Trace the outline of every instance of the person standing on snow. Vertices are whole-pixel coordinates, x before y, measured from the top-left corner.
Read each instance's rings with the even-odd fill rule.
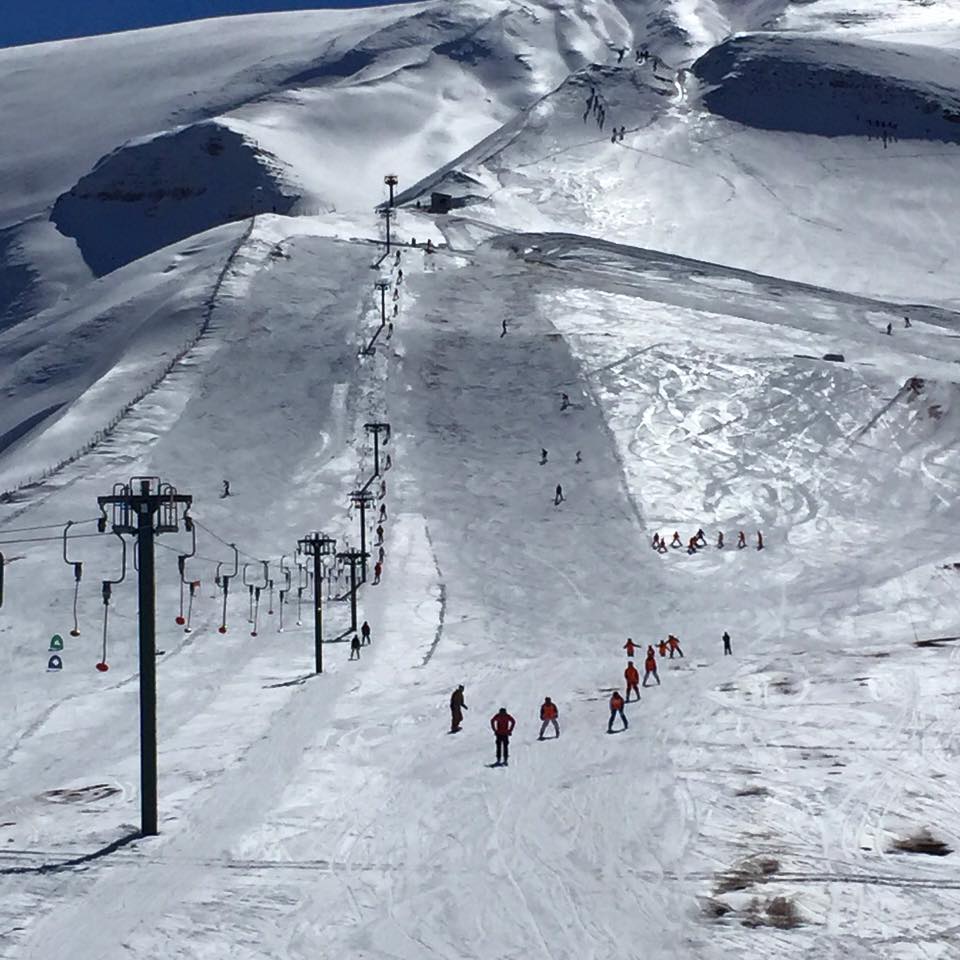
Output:
[[[757,531],[757,550],[762,550],[764,547],[763,536],[761,531]]]
[[[365,646],[371,643],[371,629],[369,623],[365,620],[361,627],[361,631],[362,641]]]
[[[732,655],[731,640],[730,636],[728,632],[724,631],[722,636],[724,656]]]
[[[381,503],[379,518],[379,522],[382,523],[386,521],[387,517],[386,505]]]
[[[560,733],[558,723],[558,708],[552,701],[550,697],[546,697],[541,707],[539,715],[542,722],[539,735],[537,740],[544,740],[544,734],[548,726],[552,724],[555,734],[555,738],[559,738]]]
[[[737,548],[741,549],[746,547],[746,539],[744,531],[740,530],[738,536]]]
[[[371,585],[377,585],[381,582],[382,567],[382,563],[379,561],[377,561],[374,566],[374,577]]]
[[[506,707],[501,707],[498,712],[491,719],[490,723],[496,739],[496,765],[508,766],[509,739],[514,729],[516,720],[507,712]]]
[[[624,709],[625,702],[619,691],[614,690],[611,695],[609,703],[610,709],[610,715],[607,732],[612,734],[614,721],[618,713],[623,724],[622,729],[624,730],[628,729],[628,722],[625,716]]]
[[[624,645],[624,648],[627,653],[628,659],[632,659],[634,657],[634,653],[636,646],[630,637],[629,637]]]
[[[223,489],[221,494],[221,498],[226,498],[231,496],[230,485],[230,481],[225,479],[222,481]]]
[[[464,702],[464,685],[460,684],[453,692],[450,699],[451,723],[451,733],[455,733],[460,731],[463,720],[463,711],[468,709]]]
[[[645,662],[645,671],[642,685],[645,687],[648,685],[647,681],[652,676],[656,681],[657,685],[661,685],[658,674],[656,657],[652,646],[648,646]]]
[[[684,657],[678,638],[672,634],[668,635],[667,642],[670,651],[669,658],[673,660],[675,652],[679,654],[680,658]]]
[[[359,635],[355,633],[351,640],[351,652],[348,660],[360,660],[360,651],[361,643]]]
[[[557,506],[565,500],[562,489],[562,485],[558,483],[556,487],[554,504]]]
[[[652,547],[655,551],[659,549],[660,540],[660,536],[658,532],[654,532],[652,543]]]
[[[545,448],[541,448],[541,455],[539,463],[542,465],[546,464],[548,457],[548,453]]]
[[[639,673],[631,660],[629,661],[624,673],[626,684],[626,703],[631,701],[630,695],[631,691],[636,692],[636,699],[640,700],[639,686],[640,678]]]
[[[722,531],[718,533],[717,544],[717,549],[723,549],[724,545],[724,535]]]
[[[679,532],[675,530],[671,543],[671,547],[678,547],[682,546],[682,541],[680,537]]]
[[[661,640],[658,644],[658,650],[660,658],[665,658],[667,654],[668,644],[666,640]]]
[[[382,545],[384,541],[384,529],[381,523],[376,529],[377,538],[376,545]]]
[[[561,397],[561,411],[565,410],[570,406],[570,402],[568,394],[562,392]]]

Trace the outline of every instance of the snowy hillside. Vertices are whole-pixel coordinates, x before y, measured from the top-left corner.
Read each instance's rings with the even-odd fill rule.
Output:
[[[363,11],[274,13],[0,51],[0,517],[0,958],[554,958],[601,957],[945,960],[955,955],[956,755],[960,443],[958,3],[746,0],[430,0]],[[140,837],[138,574],[145,558],[96,525],[97,498],[138,476],[159,477],[193,499],[194,527],[156,537],[159,836]],[[349,565],[332,559],[315,585],[297,541],[318,530],[359,549],[358,489],[373,493],[362,536],[372,556],[351,623]],[[635,666],[672,633],[683,652],[654,652],[657,671],[608,736],[611,690],[624,690],[627,637],[636,641]],[[495,766],[491,717],[503,706],[516,718],[508,766]],[[558,704],[560,736],[538,739],[544,697]],[[322,602],[324,672],[316,676],[312,612]],[[451,736],[450,696],[464,684],[463,730]],[[386,174],[400,178],[385,249]],[[368,621],[372,642],[354,649],[355,626]],[[391,425],[375,455],[369,424]]]

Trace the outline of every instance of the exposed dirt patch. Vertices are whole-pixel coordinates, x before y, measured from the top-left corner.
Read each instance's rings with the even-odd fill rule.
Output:
[[[102,800],[120,793],[120,788],[109,784],[96,784],[77,788],[52,790],[41,794],[39,798],[55,803],[81,803]]]
[[[759,857],[742,861],[729,871],[719,876],[716,885],[715,891],[717,894],[747,889],[758,881],[776,874],[780,868],[779,861],[771,857]]]
[[[780,896],[765,902],[759,899],[754,899],[751,903],[746,915],[741,921],[744,926],[756,928],[763,926],[774,927],[780,929],[791,929],[801,926],[803,922],[802,918],[793,900],[788,897]]]
[[[895,840],[890,848],[890,852],[911,853],[916,853],[934,856],[946,856],[952,853],[952,849],[944,842],[933,837],[929,830],[921,829],[909,837]]]
[[[739,797],[760,796],[769,796],[770,792],[768,788],[758,785],[753,785],[737,790],[735,795]]]

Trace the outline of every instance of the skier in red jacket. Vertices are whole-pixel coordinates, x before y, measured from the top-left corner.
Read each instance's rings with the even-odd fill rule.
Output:
[[[538,739],[543,741],[545,732],[548,726],[552,724],[555,734],[555,738],[559,738],[560,733],[558,723],[558,709],[555,703],[554,704],[550,697],[546,697],[540,709],[540,718],[542,722]]]
[[[496,765],[508,766],[509,739],[514,729],[516,720],[507,712],[506,707],[501,707],[498,712],[491,719],[490,723],[496,739]]]
[[[635,692],[637,701],[640,699],[639,686],[640,677],[638,671],[632,661],[629,661],[624,673],[626,684],[626,702],[630,702],[630,696],[631,692]]]
[[[656,681],[657,685],[661,685],[658,674],[656,657],[652,646],[649,646],[647,652],[645,660],[645,671],[642,685],[646,688],[648,679],[652,676]]]
[[[628,659],[632,659],[636,648],[636,644],[629,637],[624,645],[624,648],[627,653]]]

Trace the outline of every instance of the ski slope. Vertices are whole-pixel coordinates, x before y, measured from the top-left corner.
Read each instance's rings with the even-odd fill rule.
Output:
[[[594,4],[431,0],[367,11],[264,14],[0,52],[0,111],[18,147],[4,156],[0,254],[0,549],[5,557],[0,660],[0,958],[390,958],[776,957],[951,958],[955,933],[957,634],[958,320],[951,104],[957,99],[956,5],[614,0]],[[200,581],[188,633],[176,621],[182,595],[176,557],[192,547],[186,532],[157,538],[160,836],[140,839],[135,568],[113,589],[104,654],[100,582],[121,575],[118,538],[95,534],[96,499],[133,476],[161,476],[194,498],[197,542],[186,576]],[[326,600],[323,676],[315,676],[309,589],[297,616],[295,542],[316,529],[357,547],[358,517],[349,498],[374,472],[369,422],[391,423],[384,495],[367,515],[367,544],[386,506],[383,581],[358,588],[358,619],[370,621],[373,641],[351,662],[349,604]],[[627,707],[629,730],[607,735],[609,692],[622,684],[627,636],[643,650],[672,632],[685,656],[660,660],[660,681]],[[293,571],[285,607],[265,589],[254,627],[246,588],[264,561]],[[901,135],[885,145],[856,119],[882,88]],[[517,718],[509,768],[495,768],[489,718],[503,705]],[[381,212],[387,172],[402,177],[392,229],[401,256],[385,255]],[[703,527],[709,547],[654,552],[652,534],[690,536]],[[216,573],[233,568],[232,542],[241,551],[223,633]],[[561,738],[537,741],[543,696],[559,704]],[[449,735],[448,696],[462,682],[468,708],[461,734]],[[84,563],[73,638],[73,574],[60,552],[69,519],[69,560]],[[937,136],[910,128],[921,102],[939,105]],[[470,201],[441,215],[427,210],[435,191]],[[64,636],[63,671],[46,671],[51,634]],[[380,279],[391,326],[362,354],[380,324]],[[342,567],[326,591],[343,597],[350,585]],[[662,63],[636,62],[642,45]]]

